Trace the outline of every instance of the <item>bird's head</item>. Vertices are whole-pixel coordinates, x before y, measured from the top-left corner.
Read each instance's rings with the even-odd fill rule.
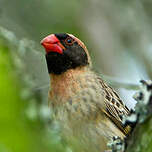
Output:
[[[74,69],[78,67],[85,67],[90,65],[90,57],[88,53],[87,49],[83,43],[77,38],[71,34],[61,33],[59,34],[53,34],[49,35],[42,40],[41,43],[45,49],[46,51],[46,59],[48,68],[48,72],[51,74],[55,74],[58,75],[70,69]]]

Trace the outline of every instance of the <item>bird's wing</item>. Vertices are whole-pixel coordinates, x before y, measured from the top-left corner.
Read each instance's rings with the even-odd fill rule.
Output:
[[[127,135],[130,131],[130,126],[124,126],[122,122],[122,116],[127,116],[129,113],[129,109],[127,107],[122,101],[114,90],[110,87],[100,78],[98,78],[99,81],[101,85],[104,92],[104,99],[105,109],[103,110],[105,114],[109,117],[122,132]]]

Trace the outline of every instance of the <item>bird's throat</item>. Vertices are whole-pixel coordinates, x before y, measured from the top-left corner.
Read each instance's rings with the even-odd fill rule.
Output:
[[[49,93],[50,97],[50,100],[54,102],[54,104],[60,104],[64,103],[70,99],[73,96],[80,90],[80,86],[79,79],[83,73],[85,73],[87,69],[88,68],[82,67],[71,70],[73,69],[71,69],[65,72],[60,75],[50,74],[50,88],[51,88]]]

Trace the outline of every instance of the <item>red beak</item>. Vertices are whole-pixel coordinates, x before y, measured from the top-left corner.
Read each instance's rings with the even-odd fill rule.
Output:
[[[56,52],[62,54],[63,53],[63,49],[65,49],[63,45],[62,45],[57,37],[53,34],[50,35],[46,37],[41,41],[41,45],[43,45],[44,49],[45,47],[46,53],[52,52]]]

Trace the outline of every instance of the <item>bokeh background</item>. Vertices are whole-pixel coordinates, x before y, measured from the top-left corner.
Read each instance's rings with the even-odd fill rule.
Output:
[[[60,128],[57,122],[51,122],[51,112],[47,105],[47,94],[49,86],[49,82],[43,48],[39,45],[42,38],[51,33],[57,33],[64,32],[71,33],[80,38],[86,45],[91,55],[93,62],[94,70],[100,74],[105,80],[119,91],[121,97],[129,108],[134,108],[135,102],[132,97],[139,84],[140,79],[152,79],[152,18],[152,0],[129,0],[125,1],[119,0],[69,0],[65,1],[61,0],[12,0],[0,0],[0,152],[71,152],[71,150],[60,136]]]

